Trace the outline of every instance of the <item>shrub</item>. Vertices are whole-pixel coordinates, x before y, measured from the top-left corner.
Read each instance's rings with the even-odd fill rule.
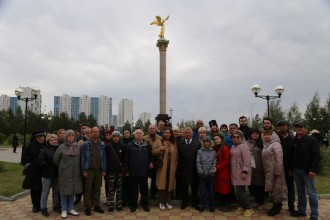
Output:
[[[0,144],[3,144],[4,143],[6,139],[6,135],[2,133],[0,133]]]
[[[5,162],[1,161],[0,162],[0,172],[4,172],[5,170]]]
[[[320,157],[321,155],[320,162],[320,173],[323,173],[325,170],[327,166],[330,162],[329,157],[329,148],[328,148],[323,145],[321,145],[320,150]]]

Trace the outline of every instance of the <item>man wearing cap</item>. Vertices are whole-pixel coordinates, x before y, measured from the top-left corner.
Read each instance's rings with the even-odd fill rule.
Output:
[[[209,121],[210,131],[211,129],[211,135],[212,137],[219,134],[219,130],[218,125],[216,120],[213,120]]]
[[[295,196],[294,179],[292,175],[289,175],[290,168],[290,164],[293,146],[294,136],[290,135],[289,131],[288,122],[284,120],[280,120],[277,124],[278,130],[278,134],[281,141],[282,148],[283,152],[283,162],[285,174],[286,183],[288,191],[288,207],[291,214],[295,211],[294,202],[295,204]]]
[[[32,211],[34,213],[40,211],[42,186],[41,177],[41,170],[40,166],[38,162],[40,151],[45,145],[45,131],[36,131],[32,133],[32,140],[22,153],[22,159],[21,164],[26,167],[26,176],[23,182],[23,189],[30,189],[30,194],[33,206]]]
[[[84,195],[86,208],[85,213],[87,216],[91,216],[91,208],[92,204],[91,192],[95,192],[94,198],[95,206],[94,211],[100,213],[104,213],[104,211],[100,206],[100,199],[102,180],[102,176],[106,176],[106,162],[105,147],[104,143],[99,138],[99,127],[92,127],[92,136],[90,140],[85,141],[82,146],[81,153],[81,169],[84,179]]]
[[[294,217],[306,216],[306,208],[307,204],[306,197],[306,189],[309,196],[309,204],[311,209],[310,220],[318,220],[318,196],[315,187],[314,183],[314,179],[316,175],[320,170],[319,166],[320,160],[320,145],[318,141],[313,137],[308,135],[305,121],[299,121],[295,123],[296,132],[296,136],[294,140],[293,147],[293,151],[291,159],[292,163],[290,170],[293,173],[296,184],[298,195],[298,210],[290,214]]]

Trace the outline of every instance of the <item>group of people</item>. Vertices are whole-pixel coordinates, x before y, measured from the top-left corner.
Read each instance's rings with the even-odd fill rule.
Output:
[[[290,134],[288,122],[282,120],[277,123],[277,130],[272,124],[272,120],[268,118],[263,119],[263,129],[253,129],[247,126],[247,118],[243,116],[239,118],[239,124],[233,123],[228,126],[224,123],[219,128],[215,119],[209,122],[210,132],[205,128],[202,120],[197,120],[195,128],[182,128],[167,126],[165,121],[159,120],[156,125],[149,125],[147,134],[138,128],[131,134],[131,130],[124,130],[122,134],[112,129],[103,132],[97,127],[82,126],[81,133],[78,137],[73,130],[60,130],[56,134],[47,134],[41,131],[33,133],[33,139],[23,152],[22,162],[26,177],[23,183],[23,188],[31,189],[32,212],[41,211],[44,216],[49,216],[47,205],[48,196],[51,188],[53,195],[53,211],[61,212],[61,218],[66,218],[68,214],[79,215],[73,206],[84,198],[85,214],[90,217],[92,208],[95,212],[104,213],[100,200],[103,177],[109,213],[122,211],[127,204],[134,213],[140,204],[146,212],[150,211],[149,200],[159,193],[159,210],[172,209],[171,200],[175,197],[181,200],[181,210],[186,209],[191,196],[191,206],[203,213],[208,208],[210,212],[215,213],[216,201],[219,201],[220,211],[227,212],[231,203],[237,203],[238,207],[234,212],[248,217],[254,214],[247,190],[254,196],[259,209],[264,209],[265,198],[270,192],[274,206],[266,212],[273,217],[281,212],[283,200],[288,199],[288,207],[292,217],[306,216],[306,189],[309,196],[309,202],[311,210],[310,219],[318,219],[318,200],[314,184],[314,178],[319,169],[320,154],[318,141],[308,135],[306,124],[302,121],[295,123],[296,135]],[[295,207],[295,182],[298,194],[297,211]],[[149,177],[151,180],[149,198]]]

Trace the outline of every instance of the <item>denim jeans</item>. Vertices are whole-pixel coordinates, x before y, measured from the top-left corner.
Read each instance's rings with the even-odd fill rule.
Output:
[[[214,177],[208,177],[207,179],[203,179],[203,177],[200,177],[199,183],[199,187],[201,200],[201,208],[205,209],[208,202],[208,204],[210,209],[214,209],[215,205],[215,200],[214,181]]]
[[[42,186],[41,199],[40,204],[41,210],[47,209],[47,203],[50,190],[51,187],[52,189],[52,194],[53,208],[59,208],[59,202],[58,183],[58,179],[56,178],[53,179],[49,178],[43,178],[42,176]]]
[[[73,209],[74,209],[74,195],[61,195],[61,201],[62,211],[69,211]]]
[[[309,203],[311,210],[311,217],[319,218],[318,217],[318,197],[314,184],[314,178],[310,178],[304,171],[303,169],[294,169],[294,177],[296,184],[298,195],[298,212],[304,214],[306,214],[306,208],[307,204],[306,197],[306,188],[309,198]]]

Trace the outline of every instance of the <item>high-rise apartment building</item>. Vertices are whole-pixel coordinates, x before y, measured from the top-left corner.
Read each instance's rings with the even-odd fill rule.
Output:
[[[140,118],[144,125],[149,119],[150,122],[151,118],[151,114],[152,113],[144,112],[140,114]]]
[[[104,126],[108,125],[108,126],[112,125],[112,98],[108,98],[107,96],[95,97],[89,97],[86,95],[79,97],[72,97],[68,95],[61,96],[54,96],[54,115],[58,115],[62,112],[66,112],[71,119],[71,117],[75,120],[79,120],[79,113],[84,113],[88,117],[90,114],[97,119],[98,125],[104,125]]]
[[[7,95],[4,95],[4,94],[0,96],[0,111],[4,110],[8,110],[10,107],[10,99],[11,97]]]
[[[122,127],[125,123],[127,121],[130,123],[132,123],[133,119],[133,100],[126,99],[122,99],[119,104],[118,113],[118,123],[119,127]]]

